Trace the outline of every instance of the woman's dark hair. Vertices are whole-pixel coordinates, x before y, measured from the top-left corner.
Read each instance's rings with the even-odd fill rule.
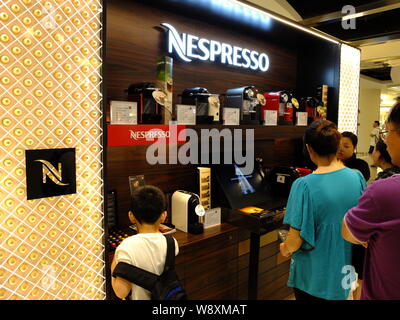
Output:
[[[399,127],[400,127],[400,103],[397,103],[391,110],[388,117],[387,122],[390,122],[394,124]]]
[[[358,138],[354,133],[347,131],[346,131],[342,133],[342,137],[346,137],[350,139],[352,143],[354,148],[356,148],[358,143]]]
[[[387,146],[383,140],[381,139],[379,139],[376,144],[375,149],[380,152],[380,157],[388,163],[392,164],[391,158],[387,150]]]
[[[340,143],[341,136],[337,129],[336,125],[332,122],[328,120],[316,120],[307,128],[305,133],[304,140],[305,144],[310,145],[315,152],[319,155],[324,156],[329,155],[336,154]]]
[[[140,223],[144,223],[153,224],[158,220],[162,213],[165,209],[166,205],[165,198],[163,192],[158,188],[154,186],[148,185],[146,186],[140,187],[135,190],[132,195],[132,210],[135,217]]]

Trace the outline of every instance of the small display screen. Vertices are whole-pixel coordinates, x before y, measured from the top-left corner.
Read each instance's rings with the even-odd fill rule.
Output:
[[[268,197],[267,185],[256,168],[251,174],[244,175],[240,167],[234,163],[230,165],[220,165],[215,170],[218,181],[228,201],[231,208],[241,208],[266,202]]]

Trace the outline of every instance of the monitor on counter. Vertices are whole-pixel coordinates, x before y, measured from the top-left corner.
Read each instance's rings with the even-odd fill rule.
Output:
[[[266,202],[268,193],[268,186],[256,167],[251,174],[244,175],[240,167],[236,164],[224,165],[215,166],[214,170],[217,180],[231,208],[241,208],[261,204]]]

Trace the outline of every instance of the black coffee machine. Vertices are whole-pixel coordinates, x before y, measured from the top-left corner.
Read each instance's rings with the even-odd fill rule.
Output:
[[[165,94],[157,88],[156,88],[154,84],[149,82],[141,82],[139,83],[131,84],[128,88],[127,92],[128,94],[128,100],[136,102],[138,106],[138,124],[160,124],[162,119],[161,114],[161,109],[164,103],[163,101],[165,98]]]
[[[188,88],[184,90],[181,96],[181,103],[187,105],[196,105],[196,124],[210,124],[219,122],[219,99],[218,95],[211,94],[206,88],[200,87],[193,88]]]
[[[225,107],[230,108],[240,108],[240,124],[260,124],[261,120],[261,106],[258,95],[259,93],[255,86],[246,86],[244,87],[227,89],[225,99]]]

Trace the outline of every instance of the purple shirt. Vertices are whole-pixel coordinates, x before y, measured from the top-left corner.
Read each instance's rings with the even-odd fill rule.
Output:
[[[365,300],[380,299],[385,299],[396,300],[400,299],[400,175],[394,175],[392,177],[374,182],[369,185],[361,197],[357,206],[349,210],[345,217],[345,221],[349,230],[355,238],[361,242],[368,242],[368,248],[366,252],[361,299]]]

